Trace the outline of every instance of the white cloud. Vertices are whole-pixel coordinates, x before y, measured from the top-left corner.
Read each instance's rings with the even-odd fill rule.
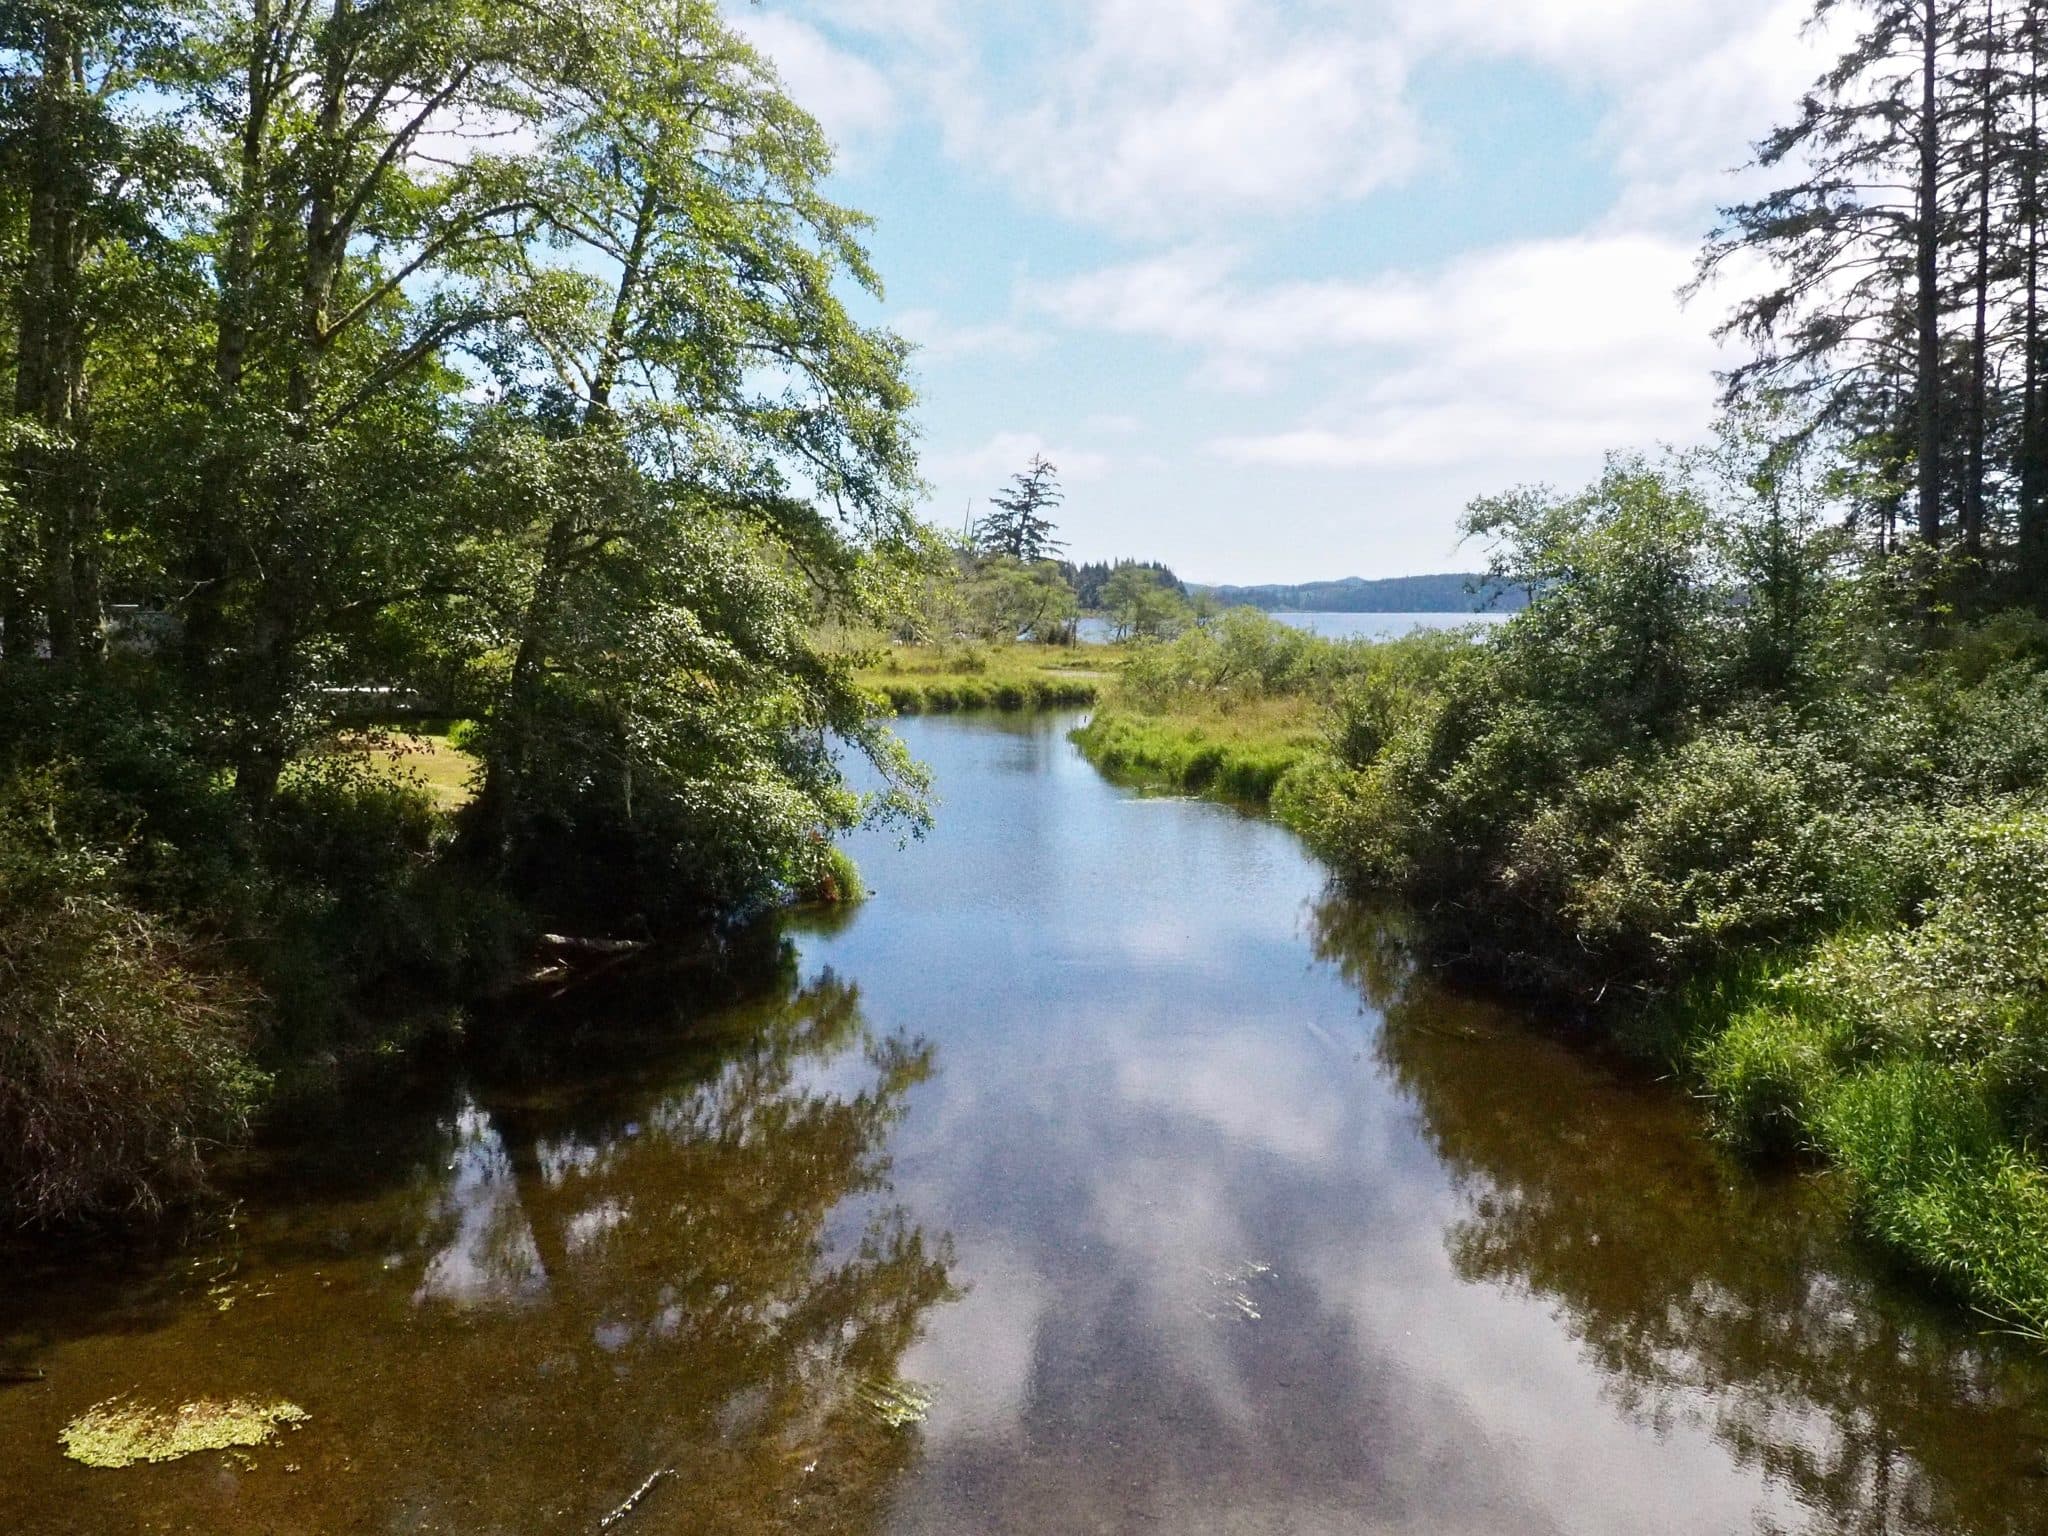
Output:
[[[1022,470],[1034,456],[1041,454],[1057,466],[1062,482],[1085,483],[1101,479],[1111,469],[1112,461],[1108,454],[1053,444],[1034,432],[1008,430],[998,432],[976,447],[956,452],[927,455],[924,466],[929,477],[948,485],[985,484],[990,491],[999,489],[1012,475]]]
[[[749,7],[735,10],[727,17],[731,25],[771,60],[790,96],[814,116],[836,147],[856,161],[886,140],[897,122],[898,104],[894,88],[878,67],[834,45],[815,28],[788,15]]]
[[[1508,458],[1544,462],[1581,458],[1604,447],[1694,437],[1711,414],[1717,358],[1708,308],[1684,309],[1676,292],[1692,274],[1692,243],[1645,234],[1596,234],[1514,244],[1464,257],[1434,272],[1397,272],[1366,280],[1252,284],[1236,278],[1229,255],[1190,249],[1033,290],[1029,299],[1066,324],[1166,340],[1203,354],[1193,381],[1256,383],[1284,363],[1312,356],[1334,359],[1352,372],[1352,384],[1314,418],[1282,432],[1224,437],[1213,450],[1234,462],[1328,468],[1444,466]]]
[[[1604,129],[1625,187],[1610,223],[1682,227],[1697,235],[1700,211],[1756,194],[1764,177],[1733,175],[1748,163],[1753,143],[1793,112],[1801,94],[1823,70],[1835,44],[1827,30],[1805,27],[1810,0],[1752,0],[1731,8],[1719,33],[1703,37],[1696,48],[1669,53],[1658,68],[1630,73],[1616,83],[1620,95]]]
[[[1094,34],[1047,94],[1021,111],[995,109],[960,114],[953,127],[958,140],[1027,194],[1072,217],[1138,232],[1185,228],[1225,215],[1286,213],[1359,196],[1401,177],[1416,161],[1416,134],[1403,100],[1402,61],[1392,50],[1359,41],[1296,35],[1269,23],[1259,8],[1215,0],[1185,9],[1198,15],[1148,15],[1141,26],[1128,13],[1151,8],[1112,3],[1099,14]]]
[[[1073,219],[1138,234],[1202,227],[1241,213],[1288,213],[1358,196],[1397,180],[1417,163],[1418,135],[1404,94],[1409,51],[1383,16],[1320,3],[1294,7],[1267,0],[1062,0],[1022,20],[1001,10],[952,0],[911,0],[902,15],[870,1],[792,0],[821,27],[861,37],[862,47],[883,57],[901,92],[921,99],[953,157],[1001,176],[1017,197]]]
[[[874,116],[888,85],[824,36],[845,36],[893,77],[896,97],[921,102],[953,157],[1002,177],[1016,196],[1064,216],[1136,235],[1212,231],[1236,217],[1283,214],[1355,199],[1398,183],[1420,166],[1425,133],[1409,94],[1417,70],[1436,61],[1521,60],[1610,99],[1601,135],[1627,187],[1621,205],[1639,216],[1692,219],[1727,191],[1727,174],[1818,70],[1825,48],[1802,33],[1809,0],[1537,0],[1505,7],[1496,0],[1059,0],[1025,20],[962,0],[786,0],[793,11],[735,11],[734,19],[786,63],[794,88],[826,118]]]
[[[974,324],[954,324],[930,308],[907,310],[893,317],[892,328],[917,345],[920,362],[945,363],[973,357],[992,357],[1020,360],[1036,356],[1043,350],[1046,338],[1040,333],[1005,320]]]
[[[1444,467],[1504,462],[1519,466],[1518,479],[1563,462],[1582,463],[1611,448],[1697,438],[1712,416],[1717,355],[1706,316],[1681,310],[1673,291],[1691,271],[1692,246],[1638,235],[1523,244],[1455,265],[1421,288],[1414,302],[1436,322],[1426,335],[1398,340],[1388,363],[1375,371],[1350,401],[1286,433],[1221,438],[1213,450],[1236,462],[1319,467]]]
[[[1476,490],[1525,478],[1577,479],[1609,448],[1695,437],[1711,417],[1724,296],[1677,302],[1714,204],[1754,194],[1758,180],[1729,175],[1817,73],[1833,44],[1803,27],[1809,0],[1180,0],[1050,0],[1029,9],[944,0],[770,0],[770,10],[880,73],[899,120],[920,119],[919,152],[943,157],[1027,210],[1010,270],[1042,274],[1013,292],[949,272],[943,314],[914,308],[899,323],[930,360],[1031,357],[1073,331],[1128,343],[1074,352],[1075,368],[1020,370],[1002,413],[960,420],[980,402],[933,396],[940,445],[925,467],[949,500],[999,484],[1038,448],[1076,480],[1111,479],[1105,442],[1117,448],[1112,482],[1087,498],[1104,530],[1215,567],[1260,558],[1244,528],[1243,502],[1264,495],[1275,468],[1294,467],[1285,540],[1388,538],[1351,558],[1379,569],[1441,554],[1454,510]],[[1377,248],[1400,252],[1403,186],[1459,135],[1461,99],[1416,90],[1418,78],[1471,91],[1566,92],[1575,122],[1590,104],[1613,197],[1570,238],[1527,239],[1524,213],[1506,214],[1491,241],[1442,264],[1329,267],[1323,239],[1308,269],[1288,249],[1295,214],[1319,214],[1371,196]],[[1144,453],[1202,467],[1168,516],[1135,490]],[[1184,386],[1231,401],[1180,396],[1164,414],[1129,389],[1162,354],[1180,363]],[[1095,270],[1057,281],[1076,231],[1126,242]],[[1133,409],[1146,417],[1142,438],[1089,418]],[[1584,155],[1570,155],[1564,191],[1585,198]],[[1042,422],[1059,442],[996,426]]]

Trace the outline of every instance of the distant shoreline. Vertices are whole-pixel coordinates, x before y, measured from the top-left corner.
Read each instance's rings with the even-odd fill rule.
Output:
[[[1454,572],[1378,579],[1348,578],[1323,582],[1243,585],[1187,583],[1190,593],[1207,593],[1225,606],[1250,606],[1272,614],[1338,614],[1485,613],[1517,610],[1526,605],[1525,593],[1491,587],[1483,573]]]

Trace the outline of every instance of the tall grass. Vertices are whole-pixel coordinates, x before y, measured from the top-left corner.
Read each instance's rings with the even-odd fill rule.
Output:
[[[1074,741],[1102,772],[1121,781],[1253,804],[1268,803],[1282,779],[1309,755],[1315,744],[1314,720],[1298,707],[1266,708],[1235,715],[1160,717],[1122,711],[1105,711],[1074,733]]]
[[[43,1222],[154,1208],[200,1186],[210,1147],[240,1132],[264,1085],[253,1063],[249,984],[166,922],[131,905],[118,890],[116,857],[81,840],[70,822],[77,789],[64,773],[49,771],[0,780],[0,1221]]]
[[[1943,852],[1929,878],[1933,891],[1917,924],[1851,930],[1769,955],[1739,954],[1683,986],[1651,1013],[1639,1040],[1654,1042],[1705,1093],[1721,1136],[1751,1156],[1813,1158],[1840,1169],[1862,1228],[1947,1287],[2037,1332],[2048,1332],[2048,1170],[2041,1161],[2044,1062],[2048,1062],[2048,872],[2048,816],[1961,818],[1934,843]]]
[[[899,646],[888,649],[875,664],[858,673],[860,684],[899,715],[932,714],[989,710],[1012,712],[1036,709],[1079,708],[1095,704],[1119,660],[1104,648],[957,645],[953,646]]]

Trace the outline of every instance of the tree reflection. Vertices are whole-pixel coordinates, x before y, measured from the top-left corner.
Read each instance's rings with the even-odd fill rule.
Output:
[[[682,1063],[682,1083],[624,1099],[613,1088],[530,1097],[508,1088],[473,1096],[452,1119],[450,1145],[409,1249],[411,1360],[378,1362],[402,1399],[363,1404],[348,1417],[380,1443],[367,1449],[401,1499],[405,1528],[588,1529],[654,1474],[666,1474],[632,1515],[636,1530],[862,1530],[872,1524],[918,1441],[892,1396],[897,1365],[930,1308],[951,1296],[949,1243],[929,1239],[888,1196],[886,1141],[911,1089],[934,1070],[931,1047],[871,1033],[853,987],[828,976],[799,989],[791,983],[712,1022],[719,1042]]]
[[[1703,1422],[1734,1455],[1792,1490],[1818,1531],[1870,1533],[2039,1530],[2046,1374],[2024,1351],[1968,1331],[1884,1274],[1849,1242],[1822,1180],[1764,1180],[1717,1159],[1690,1110],[1667,1084],[1638,1084],[1478,1001],[1448,994],[1419,969],[1396,924],[1362,906],[1333,897],[1314,913],[1317,954],[1340,967],[1384,1020],[1375,1051],[1417,1108],[1423,1132],[1454,1178],[1465,1208],[1446,1239],[1459,1276],[1549,1300],[1605,1375],[1611,1397],[1625,1412],[1660,1429],[1682,1418]]]

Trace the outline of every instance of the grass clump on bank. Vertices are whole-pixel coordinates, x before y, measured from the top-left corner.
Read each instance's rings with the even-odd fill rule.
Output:
[[[160,918],[139,909],[120,891],[113,853],[81,844],[67,823],[76,786],[47,771],[0,781],[0,1210],[27,1220],[152,1208],[199,1183],[208,1149],[240,1132],[262,1092],[263,1080],[252,1056],[246,984],[220,956]]]
[[[1281,780],[1303,760],[1316,744],[1318,729],[1313,712],[1294,700],[1203,714],[1151,715],[1115,708],[1105,710],[1073,734],[1075,741],[1092,763],[1109,776],[1123,782],[1246,803],[1266,803]]]
[[[860,686],[901,715],[949,713],[989,709],[1013,712],[1031,709],[1086,707],[1095,703],[1116,662],[1105,650],[1031,645],[988,646],[984,645],[891,646],[877,663],[856,673]]]

